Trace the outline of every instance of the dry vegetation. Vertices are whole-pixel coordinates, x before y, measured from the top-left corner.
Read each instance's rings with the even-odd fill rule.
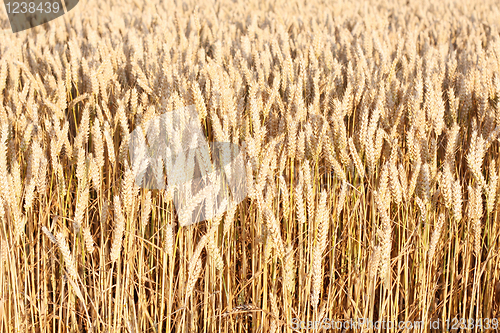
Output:
[[[219,1],[182,2],[90,1],[80,13],[22,33],[0,36],[0,332],[203,332],[288,332],[293,318],[307,320],[363,318],[393,320],[415,320],[498,317],[500,301],[499,210],[500,57],[499,8],[495,1],[437,1],[341,2],[292,0],[270,3]],[[181,228],[168,191],[139,189],[134,183],[127,150],[130,133],[153,116],[194,104],[208,140],[246,144],[248,198],[218,218]]]

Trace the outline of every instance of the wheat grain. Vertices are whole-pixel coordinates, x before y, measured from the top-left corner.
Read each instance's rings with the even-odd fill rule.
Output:
[[[113,232],[113,237],[111,245],[110,256],[112,263],[119,259],[123,236],[125,228],[125,218],[123,214],[121,203],[119,196],[115,195],[113,200],[114,214],[115,228]]]
[[[75,261],[73,257],[69,247],[63,234],[59,232],[60,233],[56,233],[55,238],[64,260],[68,273],[73,280],[77,281],[78,279],[78,275]]]
[[[442,212],[439,216],[434,228],[430,241],[430,243],[427,256],[429,265],[433,262],[434,258],[434,257],[441,234],[445,219],[445,215]]]
[[[89,228],[84,226],[82,229],[82,233],[84,237],[85,243],[86,248],[89,253],[92,254],[94,250],[94,241],[91,232]]]

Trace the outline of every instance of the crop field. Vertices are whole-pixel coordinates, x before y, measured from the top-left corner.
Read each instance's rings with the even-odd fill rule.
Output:
[[[16,33],[0,33],[0,332],[342,332],[334,323],[344,323],[343,332],[435,332],[446,331],[497,332],[500,328],[500,183],[500,2],[491,0],[285,1],[82,0],[70,13],[38,27]],[[178,151],[177,160],[151,158],[154,151],[140,138],[154,121],[186,117],[191,112],[198,135],[170,133],[168,145],[197,149]],[[195,181],[225,181],[242,180],[223,201],[211,197],[214,187]],[[225,164],[217,155],[216,144],[239,148],[239,164]],[[212,165],[219,167],[220,174],[204,173]],[[156,180],[155,186],[147,186],[145,179]],[[5,16],[0,21],[3,28],[9,27]],[[385,322],[383,327],[365,323]],[[158,144],[155,149],[171,151]]]

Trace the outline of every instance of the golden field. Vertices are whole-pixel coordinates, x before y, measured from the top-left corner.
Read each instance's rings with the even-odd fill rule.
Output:
[[[423,321],[423,327],[352,328],[345,331],[410,332],[447,331],[427,325],[431,321],[456,319],[461,330],[496,332],[500,310],[499,136],[500,132],[500,4],[495,1],[247,1],[82,1],[72,14],[27,31],[0,35],[0,332],[283,332],[304,331],[298,323],[367,319],[392,323]],[[128,151],[131,133],[153,117],[194,105],[207,141],[229,142],[244,147],[247,198],[221,215],[189,226],[180,226],[170,190],[147,190],[136,185]]]

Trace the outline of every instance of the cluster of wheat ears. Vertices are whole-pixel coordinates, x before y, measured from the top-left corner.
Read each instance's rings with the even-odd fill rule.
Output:
[[[232,1],[88,1],[76,18],[66,17],[22,33],[0,36],[0,332],[290,332],[293,320],[308,321],[359,319],[402,321],[460,318],[494,318],[500,315],[500,229],[499,212],[500,62],[499,7],[496,1],[254,1],[237,3]],[[207,141],[230,142],[244,148],[247,198],[219,216],[188,226],[180,226],[171,191],[138,187],[129,160],[129,142],[132,131],[155,116],[194,105]]]

